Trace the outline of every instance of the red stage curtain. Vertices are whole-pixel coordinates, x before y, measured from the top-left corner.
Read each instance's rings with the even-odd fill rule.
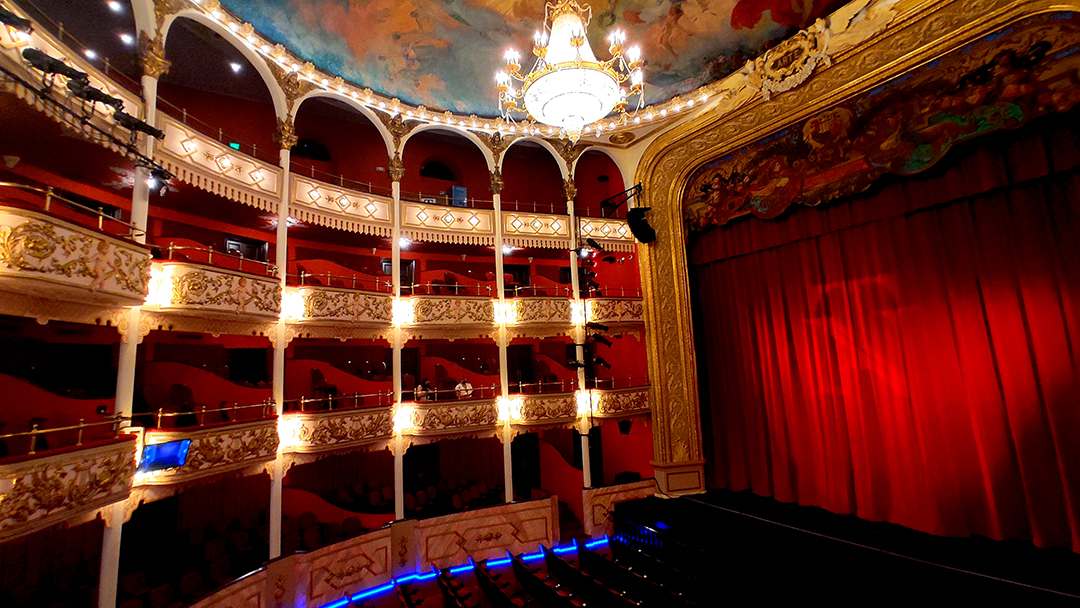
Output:
[[[1079,123],[1055,115],[1017,133],[998,134],[956,151],[939,166],[920,176],[893,179],[865,194],[819,209],[801,208],[774,222],[747,218],[703,235],[691,246],[691,275],[699,296],[696,317],[710,480],[713,486],[743,490],[937,534],[1032,539],[1038,546],[1067,546],[1080,553],[1080,148],[1080,128],[1060,126]]]

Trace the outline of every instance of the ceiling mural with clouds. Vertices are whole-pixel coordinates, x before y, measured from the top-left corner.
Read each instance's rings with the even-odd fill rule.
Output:
[[[501,68],[503,51],[511,45],[530,58],[532,34],[543,26],[544,1],[538,0],[221,0],[222,5],[264,34],[318,67],[358,84],[414,104],[487,116],[497,115],[494,73]],[[614,26],[626,31],[629,43],[641,45],[645,59],[648,102],[663,101],[729,74],[769,46],[844,4],[844,0],[612,0],[591,2],[593,17],[589,32],[590,42],[600,58],[608,57],[605,36]]]

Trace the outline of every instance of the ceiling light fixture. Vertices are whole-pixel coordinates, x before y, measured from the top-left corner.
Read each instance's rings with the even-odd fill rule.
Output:
[[[231,64],[230,62],[230,67],[233,72],[237,74],[242,70],[242,66],[241,64],[236,62],[232,62]]]
[[[134,43],[134,38],[131,34],[123,33],[119,36],[123,44],[130,46]]]
[[[121,12],[123,7],[121,3],[115,0],[112,0],[107,3],[109,9],[117,13]]]
[[[603,118],[613,111],[625,113],[629,97],[637,95],[637,108],[644,104],[641,48],[634,46],[623,52],[626,38],[622,30],[614,30],[608,37],[611,60],[601,61],[596,58],[586,37],[587,28],[591,19],[591,7],[579,5],[575,0],[558,0],[546,4],[544,30],[534,35],[533,52],[537,59],[531,71],[525,75],[521,74],[520,54],[512,48],[504,53],[505,69],[496,74],[500,110],[504,118],[509,120],[514,113],[523,113],[543,124],[559,128],[574,142],[579,139],[585,126]],[[520,91],[511,86],[515,81],[520,83]],[[623,87],[629,81],[629,89]]]

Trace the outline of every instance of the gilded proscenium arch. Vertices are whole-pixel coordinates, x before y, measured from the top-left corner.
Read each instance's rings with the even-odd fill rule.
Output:
[[[899,12],[884,29],[856,48],[835,53],[830,67],[818,69],[803,85],[765,100],[759,95],[738,107],[720,113],[723,101],[710,103],[709,110],[659,136],[645,151],[634,180],[644,185],[642,204],[653,208],[647,217],[659,234],[656,243],[638,248],[644,297],[654,440],[654,464],[661,493],[674,494],[704,491],[700,411],[688,281],[686,233],[682,218],[682,196],[692,175],[701,166],[777,130],[796,123],[1021,20],[1044,13],[1080,11],[1080,2],[1054,3],[1050,1],[968,0],[961,2],[915,2],[898,5]]]

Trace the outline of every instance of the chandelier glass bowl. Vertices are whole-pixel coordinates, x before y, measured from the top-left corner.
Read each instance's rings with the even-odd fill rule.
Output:
[[[504,54],[505,70],[496,74],[500,111],[505,119],[512,120],[516,114],[525,114],[530,119],[559,129],[575,143],[586,126],[605,117],[613,111],[625,114],[629,98],[636,95],[638,108],[643,100],[642,58],[638,47],[632,47],[624,53],[625,33],[616,29],[608,36],[610,60],[602,61],[597,59],[586,37],[587,28],[591,19],[591,6],[578,4],[575,0],[558,0],[546,4],[544,31],[534,34],[533,51],[537,61],[527,74],[521,74],[520,56],[516,50],[510,49]]]

